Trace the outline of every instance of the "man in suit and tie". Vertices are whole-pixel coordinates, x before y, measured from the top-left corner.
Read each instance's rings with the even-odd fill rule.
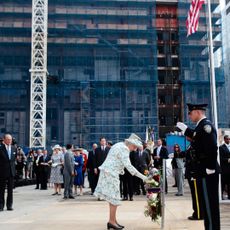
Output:
[[[168,159],[168,151],[166,147],[162,145],[162,139],[158,139],[157,142],[157,146],[154,150],[153,158],[154,162],[154,167],[158,169],[161,169],[163,166],[163,159]],[[166,194],[168,190],[167,181],[167,176],[165,171],[165,190]]]
[[[222,192],[222,196],[224,200],[223,194],[225,190],[225,186],[227,186],[227,191],[228,199],[230,199],[230,137],[227,135],[225,135],[224,138],[224,144],[219,147],[220,158],[221,170],[221,176]]]
[[[151,160],[150,155],[148,151],[143,149],[143,146],[142,146],[140,147],[139,147],[136,153],[135,165],[137,170],[141,173],[144,174],[146,169],[147,171],[149,165]],[[136,195],[140,195],[140,188],[141,186],[142,194],[144,195],[146,194],[144,186],[143,180],[138,179],[140,178],[135,178],[136,180],[136,184],[135,182],[136,188]]]
[[[3,142],[0,146],[0,211],[4,211],[5,201],[5,197],[4,197],[6,185],[7,187],[7,199],[6,206],[8,211],[12,211],[13,209],[12,207],[13,203],[13,185],[15,173],[15,161],[16,149],[12,144],[12,136],[9,134],[5,134],[3,138]]]
[[[109,149],[106,145],[106,139],[105,137],[101,137],[100,140],[100,145],[99,147],[95,149],[95,165],[94,172],[96,176],[95,188],[97,185],[97,184],[99,176],[99,167],[102,165],[106,158],[109,151]]]
[[[89,183],[91,190],[91,194],[93,194],[95,189],[95,176],[94,172],[95,164],[95,151],[97,147],[97,145],[95,142],[92,146],[92,150],[90,152],[89,150],[87,165],[88,177]]]
[[[43,150],[42,153],[41,157],[39,159],[38,163],[40,171],[40,176],[41,188],[39,189],[43,190],[47,190],[48,175],[50,167],[49,168],[49,163],[48,163],[51,159],[51,158],[48,154],[47,150]]]

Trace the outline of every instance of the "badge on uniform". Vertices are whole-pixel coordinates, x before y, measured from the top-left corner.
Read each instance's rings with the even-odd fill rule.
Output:
[[[205,132],[209,134],[210,132],[211,134],[212,129],[211,125],[205,125],[204,128]]]

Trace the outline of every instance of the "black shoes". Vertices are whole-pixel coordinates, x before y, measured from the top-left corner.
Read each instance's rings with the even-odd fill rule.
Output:
[[[174,195],[176,196],[183,196],[183,194],[181,194],[177,193],[177,194]]]
[[[5,209],[1,208],[0,207],[0,211],[3,211]]]
[[[122,228],[122,229],[126,226],[121,225],[117,223],[117,226]]]
[[[7,207],[8,212],[9,211],[13,211],[13,208],[11,207]]]
[[[125,196],[122,200],[124,201],[128,200],[127,196],[126,198]]]
[[[129,197],[131,198],[128,200],[133,201],[133,197]]]
[[[75,199],[75,197],[71,196],[69,196],[69,199]]]
[[[199,220],[203,220],[203,218],[199,218],[199,219],[193,216],[189,216],[188,219],[189,220],[197,220],[195,221]]]
[[[112,225],[112,224],[108,222],[107,225],[107,229],[123,229],[124,227],[120,225],[115,226],[117,225]]]

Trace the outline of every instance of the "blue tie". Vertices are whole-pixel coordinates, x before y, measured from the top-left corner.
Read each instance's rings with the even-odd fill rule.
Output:
[[[7,145],[7,150],[9,158],[10,160],[11,158],[11,156],[10,147],[11,146]]]

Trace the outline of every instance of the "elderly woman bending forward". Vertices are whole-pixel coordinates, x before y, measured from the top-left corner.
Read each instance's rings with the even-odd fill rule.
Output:
[[[130,152],[134,151],[142,145],[141,139],[135,134],[131,134],[131,136],[123,142],[120,142],[112,146],[104,163],[99,167],[100,171],[100,174],[97,186],[94,195],[100,198],[104,199],[109,202],[109,206],[110,214],[109,222],[107,224],[107,229],[121,229],[125,227],[118,224],[116,218],[116,214],[117,206],[121,204],[120,191],[120,187],[119,174],[124,174],[124,168],[126,168],[131,174],[136,176],[140,178],[144,181],[148,178],[137,171],[131,164],[129,157]]]

